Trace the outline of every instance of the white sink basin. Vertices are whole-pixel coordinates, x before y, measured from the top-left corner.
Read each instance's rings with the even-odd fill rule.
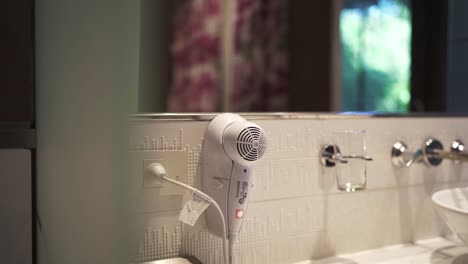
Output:
[[[459,188],[447,189],[439,191],[433,194],[432,199],[433,202],[437,211],[448,225],[458,236],[462,240],[468,245],[468,188]]]

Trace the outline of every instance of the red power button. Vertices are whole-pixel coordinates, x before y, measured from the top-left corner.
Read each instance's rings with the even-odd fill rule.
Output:
[[[237,209],[236,212],[236,218],[239,219],[243,217],[244,215],[244,210],[240,209]]]

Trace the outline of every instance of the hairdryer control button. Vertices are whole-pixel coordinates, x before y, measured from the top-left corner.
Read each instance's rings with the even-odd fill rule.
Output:
[[[238,218],[238,219],[243,217],[244,215],[244,210],[240,209],[237,209],[236,212],[236,218]]]

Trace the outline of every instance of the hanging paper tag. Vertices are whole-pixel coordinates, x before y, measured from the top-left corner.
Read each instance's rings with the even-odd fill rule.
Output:
[[[179,220],[182,222],[191,226],[194,226],[197,220],[210,204],[211,201],[205,197],[196,192],[192,192],[192,198],[186,202],[179,216]]]

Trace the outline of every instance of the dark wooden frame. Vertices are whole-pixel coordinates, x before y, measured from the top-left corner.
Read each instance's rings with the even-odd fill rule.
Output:
[[[0,16],[0,23],[2,31],[2,40],[0,43],[0,56],[1,60],[0,67],[0,123],[8,125],[13,123],[17,126],[21,124],[30,128],[34,127],[34,85],[35,81],[34,28],[34,0],[17,0],[15,1],[4,1],[2,8],[2,13]]]
[[[31,149],[31,166],[32,170],[31,179],[31,190],[23,190],[26,192],[31,191],[31,234],[32,232],[31,243],[31,263],[36,263],[37,259],[36,242],[36,194],[35,185],[36,181],[35,168],[36,164],[35,117],[35,17],[34,13],[35,1],[33,0],[2,1],[2,11],[0,17],[0,25],[2,37],[0,45],[0,148],[9,149]],[[18,254],[27,254],[24,252],[18,252]]]
[[[290,63],[288,94],[289,98],[288,111],[301,111],[322,112],[331,110],[332,88],[332,54],[333,50],[332,37],[333,33],[332,28],[333,1],[323,1],[295,0],[288,2],[289,6],[289,34],[288,38],[289,52],[289,65]]]
[[[446,112],[447,70],[447,56],[448,16],[448,1],[432,0],[411,0],[412,16],[412,49],[411,82],[411,106],[410,111],[415,112]]]

